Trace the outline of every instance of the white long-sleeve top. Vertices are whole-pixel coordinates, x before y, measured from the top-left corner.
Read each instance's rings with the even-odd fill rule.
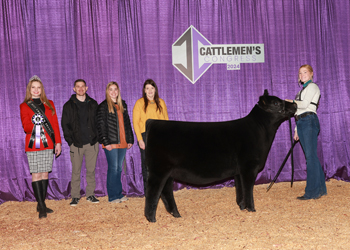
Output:
[[[297,100],[294,101],[297,105],[297,110],[295,114],[295,115],[299,115],[305,112],[313,112],[317,114],[316,109],[317,111],[317,106],[313,104],[311,103],[313,103],[317,104],[319,100],[320,96],[320,90],[316,83],[310,82],[304,90],[301,90],[301,101]],[[297,98],[300,94],[300,90],[297,95]]]

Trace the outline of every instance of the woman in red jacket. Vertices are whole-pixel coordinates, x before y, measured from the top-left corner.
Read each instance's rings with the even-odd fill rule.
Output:
[[[54,211],[46,207],[45,201],[48,183],[48,172],[52,172],[53,152],[56,156],[59,156],[61,152],[61,140],[57,116],[53,101],[47,99],[42,82],[39,77],[33,76],[29,81],[26,90],[26,95],[24,101],[20,106],[20,110],[22,125],[26,134],[25,145],[25,150],[27,155],[31,176],[32,174],[32,185],[35,197],[38,203],[37,210],[39,213],[39,218],[43,218],[47,217],[47,213],[51,213]]]

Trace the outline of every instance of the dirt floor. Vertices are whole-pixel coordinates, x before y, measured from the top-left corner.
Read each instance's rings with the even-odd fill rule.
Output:
[[[45,219],[38,219],[35,202],[6,202],[0,206],[0,249],[7,249],[190,249],[328,249],[349,249],[350,235],[350,183],[332,179],[327,183],[328,195],[316,200],[300,201],[295,198],[302,195],[305,187],[305,182],[298,182],[290,189],[290,183],[276,183],[270,191],[266,192],[267,184],[254,186],[255,207],[257,212],[240,211],[235,202],[235,188],[212,189],[202,190],[183,190],[175,192],[175,197],[179,211],[183,218],[176,219],[167,213],[161,200],[158,207],[156,223],[149,223],[143,215],[144,207],[144,198],[129,198],[127,202],[116,204],[108,202],[107,197],[100,197],[100,204],[90,204],[83,197],[77,207],[69,207],[70,200],[47,201],[47,205],[55,211]]]

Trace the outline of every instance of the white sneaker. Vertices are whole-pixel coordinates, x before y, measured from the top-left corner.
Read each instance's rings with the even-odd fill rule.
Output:
[[[114,199],[116,200],[108,201],[111,203],[121,203],[121,199]]]
[[[120,199],[121,202],[126,201],[129,199],[125,196]]]

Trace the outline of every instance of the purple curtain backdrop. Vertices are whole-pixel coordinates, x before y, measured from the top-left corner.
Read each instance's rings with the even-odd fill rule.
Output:
[[[40,1],[2,0],[0,8],[0,71],[2,82],[0,133],[3,142],[0,148],[0,204],[10,200],[23,201],[34,200],[27,160],[24,150],[24,133],[21,125],[19,107],[24,98],[26,85],[30,77],[35,74],[42,78],[48,98],[54,101],[60,120],[63,105],[73,93],[73,82],[80,77],[87,81],[89,95],[100,102],[105,98],[105,87],[109,81],[116,81],[120,84],[122,98],[127,102],[130,112],[137,99],[141,97],[143,82],[148,78],[153,78],[159,87],[160,96],[167,104],[170,119],[184,121],[223,121],[240,118],[248,114],[266,88],[271,94],[283,98],[293,98],[298,91],[297,76],[299,66],[306,63],[313,66],[315,75],[314,80],[319,85],[322,95],[318,112],[321,126],[318,147],[319,156],[327,178],[334,178],[349,181],[349,164],[350,82],[349,48],[350,44],[350,4],[348,0],[304,0],[282,1],[278,0],[242,1],[198,0],[194,1],[180,0],[158,1],[152,0],[108,1],[86,0],[44,0]],[[194,85],[172,66],[171,46],[191,24],[213,44],[238,44],[261,43],[265,44],[265,63],[241,64],[240,71],[228,71],[225,64],[213,65]],[[49,174],[50,186],[48,193],[50,199],[70,198],[71,167],[68,144],[63,140],[63,155],[54,161],[53,171]],[[290,147],[288,122],[284,122],[277,133],[264,170],[258,176],[256,184],[271,182]],[[143,196],[143,189],[139,150],[136,144],[127,152],[122,181],[126,195]],[[106,196],[106,184],[107,162],[102,149],[98,158],[96,170],[96,196]],[[305,158],[298,144],[294,152],[295,180],[306,180]],[[289,160],[277,181],[291,181],[291,166]],[[208,188],[234,186],[234,181],[230,180]],[[83,196],[86,185],[84,166],[81,185]],[[173,189],[191,187],[176,182]]]

